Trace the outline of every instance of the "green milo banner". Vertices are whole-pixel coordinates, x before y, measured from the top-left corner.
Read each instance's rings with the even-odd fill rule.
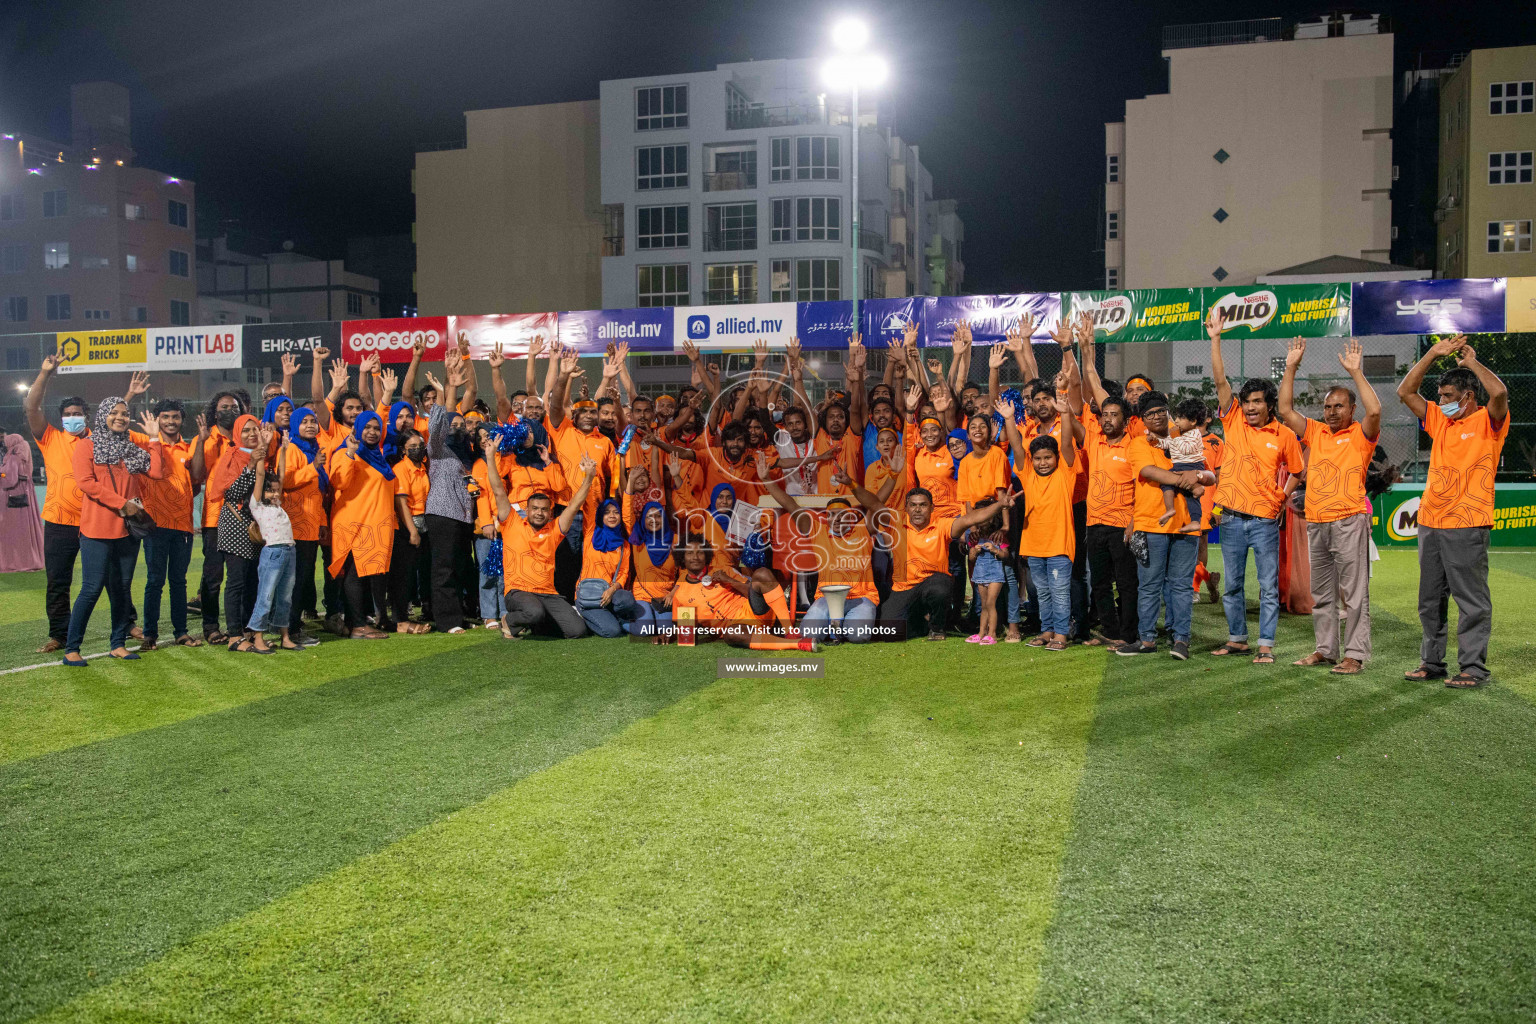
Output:
[[[1203,336],[1203,311],[1200,289],[1143,289],[1114,292],[1107,291],[1066,293],[1063,297],[1063,306],[1070,315],[1086,312],[1093,318],[1097,338],[1112,342],[1141,342],[1197,340]]]
[[[1219,309],[1225,319],[1224,338],[1249,338],[1284,339],[1295,337],[1348,336],[1351,332],[1351,286],[1345,282],[1307,285],[1259,285],[1230,289],[1208,288],[1202,290],[1204,310]]]
[[[1495,505],[1491,544],[1496,547],[1536,548],[1536,484],[1513,484],[1499,483],[1495,489]],[[1417,547],[1417,515],[1423,491],[1423,485],[1397,484],[1389,491],[1375,498],[1373,510],[1373,537],[1379,547]]]

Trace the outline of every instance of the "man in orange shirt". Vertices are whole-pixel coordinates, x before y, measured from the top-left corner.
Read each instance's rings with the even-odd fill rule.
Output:
[[[47,423],[41,407],[48,381],[60,363],[55,354],[43,358],[41,367],[24,400],[24,411],[30,431],[42,454],[45,469],[46,489],[42,511],[46,586],[45,608],[49,624],[49,639],[37,649],[37,653],[55,653],[66,646],[71,608],[70,594],[79,547],[79,527],[82,499],[73,471],[73,456],[76,445],[90,434],[87,424],[89,410],[83,398],[65,397],[59,404],[62,430]]]
[[[146,573],[143,613],[143,641],[140,652],[155,650],[159,633],[160,604],[165,585],[169,582],[171,619],[176,645],[198,647],[202,642],[188,634],[186,576],[193,547],[193,499],[205,473],[204,460],[196,458],[201,443],[183,438],[183,407],[176,399],[161,399],[150,410],[156,417],[166,473],[162,478],[148,478],[141,482],[141,503],[156,525],[143,544]]]
[[[1508,391],[1504,383],[1479,361],[1463,335],[1435,342],[1408,373],[1397,389],[1399,398],[1421,421],[1432,442],[1430,466],[1418,516],[1418,545],[1420,568],[1419,613],[1423,630],[1420,667],[1404,674],[1410,680],[1445,678],[1448,599],[1453,597],[1458,605],[1458,673],[1445,684],[1455,688],[1477,687],[1489,678],[1486,659],[1492,616],[1488,579],[1488,550],[1493,517],[1495,476],[1510,426]],[[1430,404],[1418,393],[1430,364],[1444,356],[1455,356],[1458,366],[1440,375],[1437,404]],[[1478,403],[1479,387],[1488,394],[1486,406]]]
[[[1093,638],[1084,642],[1093,647],[1105,642],[1115,647],[1137,640],[1137,569],[1135,559],[1126,543],[1125,531],[1132,521],[1136,478],[1128,453],[1133,439],[1126,430],[1127,406],[1124,399],[1106,396],[1098,402],[1098,417],[1085,416],[1088,483],[1085,538],[1092,582],[1092,599],[1097,608],[1104,640]]]
[[[1280,417],[1309,450],[1305,503],[1316,650],[1293,664],[1300,666],[1333,665],[1334,674],[1358,674],[1371,654],[1369,599],[1369,554],[1372,508],[1365,491],[1365,475],[1377,443],[1382,404],[1362,372],[1362,347],[1352,338],[1338,358],[1356,385],[1365,416],[1355,421],[1356,392],[1341,386],[1330,388],[1324,398],[1322,421],[1304,417],[1294,409],[1294,380],[1307,346],[1304,338],[1291,341],[1278,399]],[[1339,621],[1344,623],[1343,661],[1339,660]]]
[[[220,593],[224,578],[224,553],[218,549],[218,522],[223,502],[223,494],[204,491],[202,516],[202,543],[203,559],[199,598],[204,640],[211,643],[221,643],[227,638],[219,627]],[[203,455],[202,466],[205,474],[211,474],[226,452],[237,446],[232,434],[235,421],[247,410],[241,399],[233,391],[220,391],[212,397],[198,423],[197,444]]]
[[[1221,542],[1225,579],[1224,604],[1229,631],[1228,641],[1211,652],[1219,656],[1249,652],[1245,583],[1248,553],[1253,552],[1260,592],[1258,651],[1252,662],[1271,665],[1279,620],[1279,519],[1285,494],[1277,483],[1281,466],[1298,475],[1304,466],[1296,434],[1276,418],[1278,395],[1274,382],[1266,378],[1245,379],[1236,395],[1226,375],[1221,349],[1222,313],[1213,307],[1207,324],[1213,373],[1227,446],[1214,503],[1222,508]]]

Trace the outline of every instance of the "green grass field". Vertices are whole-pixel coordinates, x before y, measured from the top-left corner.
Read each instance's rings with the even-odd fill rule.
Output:
[[[1536,604],[1536,553],[1495,555],[1494,684],[1468,693],[1400,679],[1417,662],[1416,569],[1412,552],[1386,551],[1373,584],[1376,662],[1354,679],[1287,665],[1310,649],[1310,619],[1283,617],[1278,666],[1197,655],[1189,662],[946,642],[832,648],[825,679],[715,679],[718,647],[653,649],[616,641],[506,643],[484,632],[340,643],[268,658],[180,648],[78,671],[52,666],[0,675],[0,1021],[1507,1021],[1536,1019],[1536,637],[1524,624]],[[0,670],[42,662],[41,576],[0,576]],[[1218,607],[1196,605],[1197,653],[1226,637]]]

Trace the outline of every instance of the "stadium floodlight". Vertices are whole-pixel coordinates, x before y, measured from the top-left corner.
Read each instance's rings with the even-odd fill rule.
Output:
[[[883,57],[863,51],[870,34],[868,26],[856,18],[844,18],[832,27],[832,42],[841,53],[828,59],[822,67],[822,81],[832,91],[849,93],[850,99],[850,121],[851,245],[852,263],[850,270],[853,332],[859,332],[860,222],[859,191],[859,127],[858,98],[860,89],[872,89],[884,84],[889,76],[889,65]]]

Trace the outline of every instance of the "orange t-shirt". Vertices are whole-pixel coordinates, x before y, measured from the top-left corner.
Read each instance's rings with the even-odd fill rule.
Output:
[[[46,491],[41,517],[44,521],[60,525],[78,527],[81,515],[82,493],[76,481],[73,465],[74,448],[84,439],[56,428],[49,424],[37,440],[44,462],[46,477]]]
[[[206,472],[211,474],[221,457],[235,444],[232,440],[214,429],[204,443],[204,459]],[[222,493],[216,493],[205,487],[203,497],[203,528],[216,528],[224,497]]]
[[[856,524],[843,536],[834,535],[826,519],[818,515],[815,519],[815,525],[808,539],[811,548],[815,553],[818,570],[818,588],[812,600],[823,597],[823,586],[827,584],[845,584],[851,586],[846,599],[851,600],[862,598],[877,602],[879,598],[872,571],[873,540],[866,524]]]
[[[1224,443],[1220,436],[1207,432],[1203,437],[1206,469],[1215,473],[1221,468],[1225,453]],[[1215,489],[1208,488],[1202,498],[1201,505],[1202,513],[1201,526],[1203,531],[1209,532],[1213,525],[1212,521],[1213,511],[1216,506],[1214,501]]]
[[[1495,475],[1510,426],[1510,415],[1495,429],[1485,407],[1455,421],[1446,417],[1434,403],[1430,403],[1423,421],[1424,430],[1432,439],[1431,459],[1418,516],[1419,526],[1441,529],[1493,526]]]
[[[551,496],[555,504],[564,504],[573,494],[559,462],[554,460],[548,467],[534,467],[521,465],[509,456],[497,458],[511,505],[522,506],[533,493],[544,493]],[[593,491],[598,486],[594,480]]]
[[[678,581],[673,592],[672,609],[675,621],[678,609],[688,607],[695,609],[696,622],[771,623],[774,617],[771,609],[764,615],[758,615],[752,611],[748,599],[725,585],[713,582],[708,586],[698,583],[689,582],[685,577]]]
[[[331,576],[338,577],[342,574],[348,554],[352,555],[360,578],[388,573],[398,519],[395,506],[396,481],[389,480],[367,463],[344,450],[327,462],[333,493],[331,536],[332,551]]]
[[[1086,497],[1086,525],[1109,525],[1123,528],[1131,523],[1135,491],[1135,474],[1130,461],[1130,446],[1134,439],[1126,432],[1112,442],[1105,437],[1095,418],[1089,418],[1085,425],[1087,429],[1086,448],[1079,456],[1086,459],[1088,486]]]
[[[1023,446],[1027,455],[1030,443],[1043,433],[1039,430],[1039,421],[1032,417],[1027,420],[1022,436]],[[1079,473],[1076,478],[1076,487],[1073,498],[1073,502],[1086,501],[1089,485],[1088,473]],[[1063,419],[1059,414],[1053,423],[1052,428],[1044,433],[1055,438],[1058,444],[1058,458],[1063,436]],[[1100,429],[1095,416],[1085,415],[1082,420],[1086,439],[1092,432]],[[1082,461],[1084,457],[1082,447],[1078,447],[1076,454],[1076,461]]]
[[[630,545],[626,542],[612,551],[606,552],[598,551],[592,544],[594,530],[585,529],[581,570],[581,578],[585,579],[589,578],[602,580],[606,585],[612,583],[617,572],[617,585],[621,588],[628,588],[630,571],[629,550]]]
[[[909,431],[906,453],[907,473],[907,489],[921,487],[929,490],[933,497],[934,515],[959,516],[965,511],[957,497],[957,484],[954,461],[947,447],[942,445],[937,452],[929,451],[918,439],[918,431]]]
[[[1133,523],[1135,530],[1152,533],[1175,533],[1189,522],[1185,501],[1179,500],[1174,501],[1174,515],[1165,525],[1158,522],[1165,512],[1161,485],[1140,475],[1143,469],[1149,466],[1172,472],[1172,464],[1163,451],[1149,443],[1145,434],[1130,442],[1129,456],[1135,479]]]
[[[832,483],[832,477],[836,471],[836,466],[840,465],[850,478],[857,482],[863,479],[862,441],[852,430],[846,430],[840,439],[833,439],[825,430],[817,430],[817,451],[833,451],[837,453],[837,458],[817,465],[817,494],[847,494],[850,490],[845,486]]]
[[[319,541],[322,526],[326,523],[324,495],[321,489],[319,469],[308,462],[304,453],[291,443],[286,448],[283,499],[283,507],[289,518],[295,541]]]
[[[961,460],[958,470],[956,497],[968,506],[987,498],[996,498],[996,489],[1006,489],[1009,485],[1010,471],[1005,450],[1000,445],[991,445],[983,455],[973,451]]]
[[[703,484],[700,490],[702,500],[707,503],[716,486],[721,483],[730,484],[738,500],[756,505],[762,488],[756,483],[757,479],[755,460],[750,450],[746,451],[739,463],[731,464],[727,462],[723,448],[701,440],[696,446],[697,458],[703,472]],[[771,459],[771,464],[777,460]]]
[[[1071,466],[1059,461],[1056,469],[1048,476],[1042,476],[1030,465],[1020,474],[1025,520],[1020,539],[1019,554],[1026,557],[1075,556],[1075,538],[1073,526],[1073,495],[1082,467],[1081,453],[1077,453]]]
[[[141,485],[142,504],[158,527],[191,533],[193,529],[193,502],[196,489],[192,483],[189,465],[195,451],[195,439],[183,439],[173,444],[161,443],[166,472],[162,479],[146,479]],[[130,433],[136,442],[148,444],[148,436],[135,432]]]
[[[571,419],[567,417],[551,434],[554,441],[554,452],[560,463],[565,479],[572,483],[571,495],[585,477],[579,466],[584,456],[590,456],[596,464],[596,475],[582,504],[583,523],[591,520],[603,498],[613,493],[614,482],[620,474],[619,460],[612,443],[597,428],[586,434],[577,429]]]
[[[658,566],[653,561],[645,544],[631,544],[631,562],[634,572],[633,595],[637,601],[646,600],[662,597],[669,593],[678,577],[678,568],[670,552]]]
[[[1365,474],[1376,445],[1376,440],[1366,437],[1360,423],[1354,422],[1342,432],[1334,433],[1323,422],[1308,418],[1301,441],[1309,448],[1305,501],[1305,517],[1308,522],[1323,523],[1334,522],[1356,514],[1371,513],[1371,505],[1365,494]]]
[[[506,592],[517,590],[535,594],[554,594],[555,555],[566,534],[560,530],[557,517],[552,517],[541,529],[535,530],[517,513],[513,511],[501,525],[503,544],[503,585]]]
[[[394,465],[395,477],[395,494],[405,496],[409,513],[413,516],[424,515],[426,503],[430,488],[430,481],[425,464],[419,467],[408,459],[402,459]]]
[[[887,481],[895,480],[884,503],[887,508],[898,509],[903,508],[907,489],[905,485],[906,470],[893,470],[885,459],[881,458],[866,466],[866,475],[864,487],[873,495],[878,496]],[[938,510],[936,504],[935,509],[936,515]]]
[[[1263,519],[1275,519],[1279,514],[1285,496],[1278,482],[1281,466],[1293,474],[1300,473],[1304,466],[1298,441],[1293,431],[1274,417],[1264,427],[1254,428],[1248,425],[1239,401],[1234,397],[1222,418],[1226,445],[1215,501],[1216,505]]]
[[[911,590],[933,573],[949,574],[949,545],[952,538],[953,517],[942,517],[935,515],[930,518],[928,525],[920,530],[912,526],[910,520],[906,520],[903,538],[905,570],[900,579],[893,579],[893,591]]]

